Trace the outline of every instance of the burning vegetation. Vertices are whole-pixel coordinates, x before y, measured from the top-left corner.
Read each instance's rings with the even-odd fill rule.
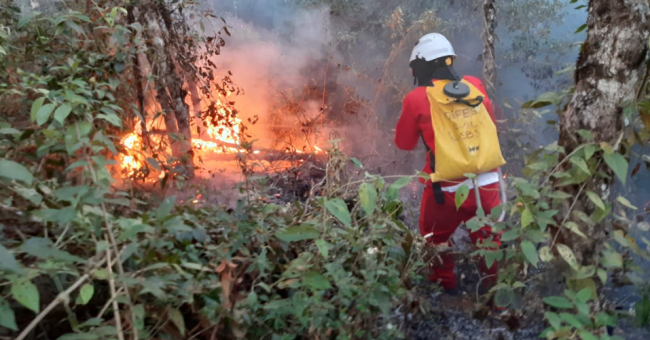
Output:
[[[241,91],[234,86],[224,90],[212,85],[213,90],[204,92],[198,99],[188,94],[184,100],[194,113],[190,122],[192,134],[188,137],[172,133],[164,125],[169,121],[161,116],[173,113],[160,114],[160,106],[155,103],[147,106],[144,111],[146,124],[137,117],[133,122],[134,130],[121,138],[120,143],[123,151],[118,155],[120,174],[122,178],[151,183],[165,177],[167,173],[173,176],[180,173],[187,174],[188,170],[179,168],[183,156],[188,156],[183,166],[197,169],[200,176],[205,176],[217,169],[238,168],[238,162],[242,157],[262,168],[257,171],[269,173],[287,170],[301,166],[307,160],[315,161],[320,163],[324,161],[325,151],[315,144],[307,126],[315,121],[322,128],[323,121],[322,113],[305,123],[286,124],[290,122],[280,122],[263,133],[271,133],[277,136],[274,143],[265,143],[256,141],[255,133],[249,131],[259,131],[265,129],[253,127],[258,123],[258,116],[253,117],[244,122],[235,108],[236,104],[233,98]],[[293,135],[292,130],[301,131],[303,139],[296,142],[292,140],[279,143],[284,135]],[[189,138],[192,148],[186,151],[188,155],[179,155],[176,151]],[[292,110],[294,114],[304,110],[299,102]],[[241,95],[239,100],[250,101],[255,99]],[[169,163],[171,167],[160,167],[161,164]],[[289,115],[278,109],[280,115]],[[161,155],[171,156],[167,161]],[[269,115],[269,112],[260,112],[261,115]],[[267,100],[265,97],[257,100]]]
[[[405,95],[414,85],[405,70],[410,47],[420,34],[445,30],[478,37],[470,28],[485,23],[484,75],[497,88],[495,50],[497,8],[535,9],[551,2],[539,0],[483,1],[483,12],[475,0],[410,2],[378,1],[270,1],[292,9],[289,13],[264,7],[257,24],[246,6],[254,7],[265,1],[222,1],[218,5],[236,9],[235,19],[223,19],[207,8],[218,4],[189,1],[9,1],[0,10],[0,158],[0,339],[56,338],[61,339],[399,339],[523,337],[606,339],[622,313],[601,288],[648,282],[647,274],[636,268],[636,258],[649,260],[650,241],[630,232],[650,230],[648,205],[637,205],[625,191],[615,200],[605,200],[618,186],[644,188],[642,164],[650,164],[649,156],[637,155],[650,130],[631,121],[640,112],[645,125],[650,111],[650,72],[643,70],[650,25],[644,20],[609,20],[630,12],[650,16],[648,2],[591,0],[587,32],[608,32],[605,37],[591,35],[577,64],[609,65],[593,41],[619,40],[620,44],[603,44],[612,55],[628,57],[616,67],[636,77],[614,79],[640,104],[624,111],[631,124],[602,124],[621,118],[622,100],[610,111],[602,110],[619,92],[605,96],[587,85],[609,80],[588,67],[577,67],[576,81],[593,92],[563,90],[524,104],[534,114],[519,132],[527,135],[550,123],[534,109],[561,102],[571,109],[559,115],[563,133],[545,149],[513,138],[507,178],[510,201],[498,208],[509,217],[497,223],[495,209],[465,222],[469,229],[490,223],[502,235],[503,247],[469,250],[471,235],[452,237],[452,255],[463,259],[460,269],[477,266],[476,254],[501,266],[496,287],[481,293],[478,286],[488,277],[477,271],[463,271],[459,296],[442,298],[435,284],[427,282],[428,265],[442,249],[430,247],[415,229],[420,216],[416,201],[424,188],[413,172],[423,162],[424,148],[407,156],[396,155],[392,130]],[[635,307],[639,324],[650,324],[650,296],[644,284]],[[524,16],[525,42],[536,42],[538,29]],[[601,131],[588,131],[582,118],[601,123]],[[606,143],[593,138],[604,131],[617,138]],[[471,50],[458,58],[476,66]],[[543,30],[546,15],[534,15]],[[214,197],[227,192],[229,202]]]

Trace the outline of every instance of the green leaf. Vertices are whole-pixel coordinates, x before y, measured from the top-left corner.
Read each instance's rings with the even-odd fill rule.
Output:
[[[31,185],[33,181],[33,176],[27,168],[20,164],[10,160],[2,159],[0,161],[0,177],[7,178],[7,179],[20,181],[28,185]]]
[[[577,270],[579,266],[577,262],[577,260],[572,250],[567,246],[563,244],[557,244],[556,246],[558,251],[564,260],[572,267]]]
[[[586,161],[590,160],[593,155],[596,151],[597,149],[595,145],[589,145],[584,148],[585,155],[585,159]]]
[[[623,265],[623,258],[621,254],[615,251],[610,250],[607,250],[603,251],[603,256],[601,260],[602,264],[605,268],[621,268]]]
[[[175,196],[170,196],[165,199],[161,204],[156,211],[156,218],[161,219],[167,217],[170,213],[174,205],[176,198]]]
[[[644,294],[641,300],[637,301],[635,305],[635,323],[637,327],[643,327],[647,325],[650,320],[650,299],[648,294]]]
[[[533,216],[531,211],[527,208],[521,213],[521,224],[522,228],[525,228],[530,225],[533,221]]]
[[[591,217],[590,217],[593,222],[594,223],[598,223],[604,219],[610,214],[611,210],[611,205],[608,201],[604,203],[605,208],[604,210],[599,208],[599,207],[592,213]]]
[[[485,255],[485,259],[487,267],[487,268],[491,268],[495,261],[501,260],[503,257],[503,251],[499,249],[495,250],[486,250]]]
[[[65,120],[69,115],[70,114],[72,109],[69,105],[65,104],[59,106],[54,113],[54,119],[62,125],[63,125]]]
[[[544,262],[550,262],[554,257],[554,256],[551,250],[548,246],[543,246],[539,251],[539,255],[540,259]]]
[[[81,305],[86,305],[91,299],[94,293],[94,286],[91,284],[84,284],[81,288],[79,294],[79,301]]]
[[[8,251],[5,247],[0,244],[0,271],[17,272],[21,269],[18,263],[12,253]]]
[[[619,196],[616,200],[620,203],[628,208],[633,210],[637,210],[638,209],[636,206],[632,205],[630,201],[625,198],[621,196]]]
[[[491,219],[496,221],[497,220],[500,218],[504,208],[502,203],[499,205],[493,208],[492,209],[490,212],[490,217]]]
[[[186,334],[185,333],[185,324],[183,316],[178,309],[174,308],[170,308],[168,312],[168,315],[170,319],[174,324],[182,335]]]
[[[30,119],[33,122],[35,122],[38,116],[38,113],[42,106],[45,99],[45,97],[41,97],[36,99],[33,103],[31,108]]]
[[[501,236],[501,241],[503,242],[507,242],[515,239],[519,237],[520,233],[520,230],[514,229],[504,232]]]
[[[34,204],[35,205],[39,205],[42,201],[42,196],[38,193],[36,189],[32,188],[19,187],[15,187],[14,190],[24,198],[28,200]]]
[[[252,307],[256,306],[259,302],[258,296],[256,292],[255,291],[251,291],[248,295],[246,299],[248,305]]]
[[[320,239],[315,241],[315,245],[316,245],[318,249],[320,254],[326,259],[328,258],[328,254],[329,244],[325,241]]]
[[[592,191],[586,191],[586,194],[591,201],[599,208],[602,210],[606,210],[606,207],[604,203],[598,195]]]
[[[541,95],[534,100],[529,102],[527,102],[521,105],[522,108],[539,108],[547,106],[553,104],[557,103],[563,99],[564,95],[560,92],[548,92]]]
[[[558,210],[543,210],[538,212],[536,217],[536,221],[541,231],[544,232],[548,226],[549,225],[556,225],[555,221],[553,218],[558,212]]]
[[[0,134],[7,135],[9,135],[20,134],[20,130],[18,130],[14,128],[6,127],[2,127],[4,128],[0,128]]]
[[[511,288],[507,287],[509,288],[505,288],[497,290],[495,294],[494,301],[497,307],[506,307],[510,305],[513,301],[514,299],[514,292]]]
[[[325,202],[325,206],[328,211],[333,215],[342,223],[347,226],[351,226],[351,217],[346,204],[342,199],[338,198],[332,198],[334,199],[329,199]]]
[[[570,301],[563,297],[559,296],[550,296],[552,297],[547,297],[542,299],[544,303],[554,308],[567,309],[573,308],[573,305]]]
[[[28,254],[44,260],[50,259],[65,262],[70,264],[75,263],[82,263],[86,262],[83,258],[70,254],[63,250],[55,248],[53,243],[50,239],[38,237],[31,237],[24,242],[20,247],[19,250]]]
[[[576,300],[579,302],[584,303],[588,302],[591,299],[592,295],[592,289],[588,287],[580,290],[576,296]]]
[[[90,333],[69,333],[61,336],[56,339],[58,340],[96,340],[100,339],[99,335],[92,333],[88,332]],[[113,331],[111,335],[117,334],[117,332]],[[115,328],[111,326],[111,327],[108,328],[116,329]],[[93,331],[95,332],[98,330],[96,329]]]
[[[588,331],[583,330],[578,333],[581,339],[582,340],[599,340],[601,339],[597,336]]]
[[[56,108],[56,104],[52,103],[50,103],[43,105],[38,111],[36,121],[37,125],[40,126],[47,122],[49,119],[51,114],[54,110]]]
[[[483,227],[483,225],[479,223],[478,219],[476,217],[469,220],[465,222],[467,228],[470,232],[471,233],[477,232],[479,229]]]
[[[316,290],[322,290],[331,289],[332,287],[329,281],[325,277],[318,273],[313,271],[311,271],[304,274],[303,279],[303,283],[308,286]]]
[[[584,24],[580,26],[575,32],[576,34],[581,32],[585,30],[587,28],[587,24]]]
[[[131,307],[131,313],[132,311],[134,318],[135,316],[135,328],[139,330],[143,330],[144,329],[145,321],[145,312],[144,307],[142,304],[138,304]]]
[[[627,161],[624,156],[618,153],[605,153],[603,157],[605,162],[613,171],[623,184],[625,184],[629,165]]]
[[[97,269],[93,274],[93,275],[96,279],[104,281],[109,279],[110,275],[110,273],[105,269]]]
[[[281,230],[276,233],[276,237],[286,242],[295,242],[305,240],[318,238],[320,236],[320,232],[312,225],[306,224],[302,224],[297,226],[291,226],[283,230]]]
[[[585,140],[590,141],[594,139],[593,134],[591,131],[583,129],[579,129],[577,133]]]
[[[92,129],[92,124],[89,122],[85,121],[81,121],[74,124],[76,125],[72,128],[76,131],[77,127],[79,131],[79,133],[80,137],[84,137],[88,135]]]
[[[565,223],[564,227],[568,229],[574,233],[584,238],[588,238],[587,237],[580,229],[578,225],[574,222],[569,221]]]
[[[35,312],[35,313],[39,313],[40,307],[39,291],[35,285],[30,281],[27,280],[23,281],[17,281],[12,284],[11,289],[11,293],[14,299],[25,307]]]
[[[103,114],[99,114],[95,117],[98,119],[102,119],[107,121],[111,124],[117,127],[122,127],[122,123],[119,117],[115,114],[109,114],[111,115]]]
[[[394,182],[387,188],[386,195],[388,201],[396,200],[399,196],[399,190],[407,185],[412,181],[413,177],[411,176],[405,176],[407,177],[402,177],[400,178]]]
[[[0,326],[14,331],[19,331],[15,320],[15,314],[8,302],[0,297]]]
[[[596,315],[595,319],[596,323],[596,327],[608,326],[615,327],[617,323],[617,316],[615,315],[610,315],[609,313],[605,312],[601,312]]]
[[[466,184],[462,184],[457,190],[455,196],[455,201],[456,209],[458,210],[466,200],[468,198],[469,194],[469,186]]]
[[[550,322],[549,323],[553,329],[559,329],[561,326],[562,322],[558,315],[558,314],[551,312],[545,312],[544,314],[546,319]]]
[[[530,241],[526,240],[522,241],[521,245],[522,251],[523,252],[525,257],[533,266],[537,267],[538,261],[538,254],[534,244]]]
[[[376,188],[370,183],[365,182],[360,185],[359,192],[359,196],[361,205],[367,216],[369,216],[373,214],[376,208],[377,194]]]
[[[361,169],[363,169],[363,165],[362,164],[357,158],[352,157],[348,159],[357,167]]]
[[[630,242],[623,231],[621,230],[615,230],[612,236],[613,236],[614,240],[615,240],[620,244],[625,247],[628,248],[631,246]]]
[[[595,222],[585,213],[581,211],[574,210],[573,212],[572,210],[572,214],[583,222],[589,225],[590,225]]]
[[[517,282],[513,283],[512,287],[515,288],[524,288],[528,286],[524,283],[520,281],[515,281]]]
[[[578,319],[575,315],[567,313],[560,313],[560,318],[568,324],[578,329],[583,329],[585,325]]]
[[[602,283],[605,284],[607,281],[608,275],[606,270],[602,269],[598,269],[597,272],[597,274]]]
[[[600,146],[604,153],[609,154],[613,153],[615,152],[614,148],[608,143],[606,142],[602,142],[601,141]]]
[[[570,162],[577,166],[578,167],[584,172],[587,174],[591,174],[590,170],[589,170],[588,166],[585,161],[581,158],[576,156],[574,156],[570,158]]]

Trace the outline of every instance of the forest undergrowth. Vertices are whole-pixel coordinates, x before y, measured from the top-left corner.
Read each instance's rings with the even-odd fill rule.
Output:
[[[224,47],[217,35],[202,35],[188,27],[183,6],[170,2],[73,2],[62,15],[25,15],[15,2],[4,0],[0,9],[0,208],[0,339],[369,339],[425,338],[442,334],[451,338],[468,337],[574,339],[625,339],[620,326],[631,319],[639,327],[650,323],[650,292],[642,265],[649,258],[650,241],[633,233],[649,230],[645,208],[633,205],[623,194],[611,199],[588,189],[588,184],[604,178],[622,187],[649,159],[634,149],[649,139],[647,75],[635,101],[624,108],[628,124],[618,146],[600,141],[587,129],[576,131],[585,142],[568,151],[555,142],[518,156],[522,171],[507,177],[509,201],[487,214],[481,210],[463,227],[471,231],[489,223],[502,236],[503,246],[494,250],[489,239],[474,250],[459,234],[452,250],[458,253],[463,294],[450,298],[426,280],[428,263],[443,249],[428,245],[417,232],[417,171],[408,176],[379,176],[356,158],[342,153],[339,139],[333,141],[299,178],[295,169],[270,175],[258,172],[249,158],[256,142],[243,138],[237,158],[244,181],[234,185],[238,199],[233,206],[218,203],[215,192],[192,175],[202,164],[193,160],[187,130],[195,119],[227,120],[237,114],[235,110],[210,108],[191,118],[176,85],[209,82],[224,94],[237,91],[229,76],[217,79],[208,66],[197,71],[183,55],[202,57],[198,44]],[[120,140],[140,122],[143,130],[142,168],[125,181],[119,162],[127,151]],[[550,106],[565,111],[575,91],[568,86],[523,104],[527,117],[541,117],[536,110]],[[159,109],[154,118],[176,126],[176,131],[148,131],[142,89],[155,88]],[[476,286],[484,280],[474,269],[477,254],[489,264],[499,262],[498,284],[481,292]],[[606,290],[619,286],[632,287],[637,300],[632,310],[620,307],[605,295]],[[590,254],[583,244],[603,229],[602,246]],[[464,185],[455,194],[458,207],[472,192]],[[191,13],[220,21],[213,13],[196,10]],[[505,310],[499,314],[487,307],[489,299]],[[430,29],[419,17],[411,27]],[[143,74],[145,55],[153,73]],[[141,181],[161,175],[143,186]],[[497,221],[505,210],[506,221]]]

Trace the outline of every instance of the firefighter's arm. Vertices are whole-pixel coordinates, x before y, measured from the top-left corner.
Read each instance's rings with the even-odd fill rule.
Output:
[[[395,144],[399,149],[408,151],[412,150],[416,147],[420,133],[419,126],[416,119],[416,113],[414,112],[410,103],[409,97],[406,97],[403,102],[402,113],[396,126],[394,140]]]

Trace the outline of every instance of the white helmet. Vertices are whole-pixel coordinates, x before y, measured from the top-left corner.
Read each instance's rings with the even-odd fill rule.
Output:
[[[421,37],[414,48],[413,48],[409,62],[411,62],[417,58],[422,58],[427,61],[430,61],[442,57],[449,56],[456,57],[456,55],[452,45],[443,35],[436,33],[431,33]]]

